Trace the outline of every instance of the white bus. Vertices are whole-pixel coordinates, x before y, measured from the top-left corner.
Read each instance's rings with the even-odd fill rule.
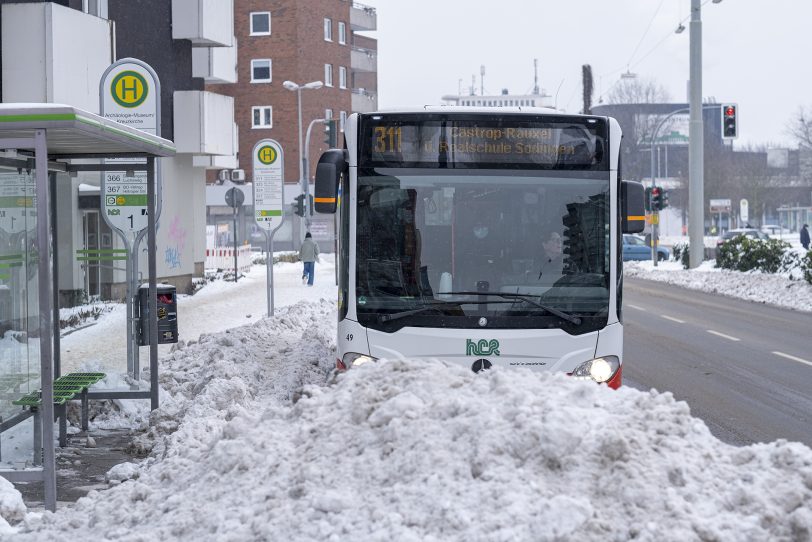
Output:
[[[622,266],[621,233],[638,233],[644,227],[643,186],[620,178],[621,130],[613,118],[565,115],[546,109],[478,109],[455,107],[427,107],[419,110],[352,114],[345,124],[345,149],[330,149],[321,156],[316,172],[315,211],[338,214],[338,369],[345,369],[382,358],[440,359],[465,365],[476,372],[495,366],[554,370],[618,387],[622,377]]]

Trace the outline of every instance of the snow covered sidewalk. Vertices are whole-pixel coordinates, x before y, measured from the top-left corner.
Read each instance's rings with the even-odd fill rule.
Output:
[[[715,268],[713,261],[706,261],[695,270],[685,270],[679,262],[662,262],[655,268],[651,261],[639,262],[624,262],[624,276],[663,282],[686,288],[760,303],[764,303],[800,311],[812,311],[812,285],[803,280],[792,280],[779,274],[734,271]]]

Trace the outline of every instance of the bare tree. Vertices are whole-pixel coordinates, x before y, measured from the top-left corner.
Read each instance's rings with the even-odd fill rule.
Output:
[[[808,148],[812,148],[812,107],[808,108],[801,106],[798,110],[797,115],[787,124],[787,132],[797,141],[799,145]]]
[[[655,103],[668,103],[670,99],[670,95],[664,87],[652,79],[640,78],[635,77],[633,78],[622,78],[606,92],[606,102],[612,104],[632,104]]]

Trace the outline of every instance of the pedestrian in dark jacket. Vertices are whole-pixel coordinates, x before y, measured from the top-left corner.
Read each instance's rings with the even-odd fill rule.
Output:
[[[810,235],[807,224],[804,224],[800,232],[800,241],[805,250],[809,250],[810,244]]]
[[[307,282],[308,286],[313,286],[314,278],[314,267],[319,254],[319,247],[312,239],[311,233],[307,232],[304,241],[301,246],[299,253],[300,260],[303,262],[303,274],[302,278],[303,282]]]

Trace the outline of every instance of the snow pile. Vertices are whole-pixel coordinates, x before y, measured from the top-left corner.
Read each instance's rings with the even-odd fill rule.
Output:
[[[812,285],[803,280],[793,280],[778,274],[741,272],[714,268],[714,261],[705,261],[698,269],[684,270],[678,262],[662,262],[655,268],[650,260],[643,262],[624,262],[624,275],[626,276],[667,283],[682,287],[756,302],[769,304],[801,311],[812,311]]]
[[[16,529],[11,527],[10,523],[15,523],[24,519],[27,510],[20,493],[16,489],[13,484],[4,478],[0,476],[0,535],[16,533]]]
[[[665,532],[672,540],[808,540],[812,532],[812,451],[801,444],[780,442],[737,448],[721,443],[671,395],[625,389],[614,391],[557,374],[494,370],[477,375],[464,368],[437,362],[397,361],[365,365],[340,376],[331,386],[308,385],[294,405],[284,400],[302,378],[274,377],[279,371],[310,372],[315,365],[303,343],[322,342],[322,336],[289,342],[287,356],[275,357],[259,324],[231,333],[233,345],[222,344],[227,334],[214,336],[188,362],[201,362],[173,385],[178,395],[194,401],[164,416],[178,425],[174,432],[162,431],[166,446],[143,467],[138,478],[80,500],[75,507],[30,523],[22,541],[57,537],[128,540],[555,540],[660,540]],[[280,325],[280,347],[296,333]],[[233,363],[212,372],[207,368],[227,358]],[[199,377],[184,379],[197,369]]]

